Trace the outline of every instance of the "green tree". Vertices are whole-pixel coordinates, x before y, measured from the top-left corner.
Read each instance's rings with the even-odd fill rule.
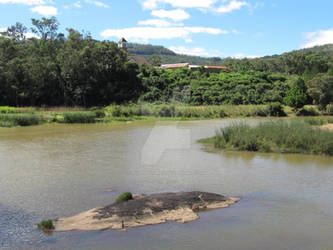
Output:
[[[319,106],[320,109],[325,110],[327,105],[333,102],[333,75],[329,74],[330,73],[325,74],[321,73],[322,74],[319,74],[315,77],[309,82],[309,89],[308,91],[310,95],[313,99]]]
[[[304,81],[300,78],[299,78],[292,87],[289,91],[287,91],[286,95],[284,98],[284,103],[289,106],[294,108],[295,109],[299,109],[303,107],[306,103],[308,98],[307,99],[306,88]]]

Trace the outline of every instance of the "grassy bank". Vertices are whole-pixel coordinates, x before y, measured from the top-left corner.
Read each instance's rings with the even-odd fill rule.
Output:
[[[43,122],[43,118],[41,116],[34,114],[0,114],[0,127],[4,127],[23,126],[29,126],[41,124]]]
[[[103,123],[140,120],[184,120],[207,119],[214,119],[244,117],[279,117],[288,116],[295,117],[300,114],[288,107],[283,106],[279,103],[272,103],[268,105],[237,105],[193,106],[178,104],[146,104],[116,105],[112,105],[105,107],[96,107],[87,109],[82,107],[70,107],[38,108],[30,107],[24,108],[0,107],[0,127],[6,127],[35,125],[43,123]],[[301,113],[304,114],[310,114],[323,115],[314,107],[305,107]],[[318,121],[309,118],[309,123]],[[320,121],[324,124],[328,121]]]
[[[217,133],[215,137],[207,139],[201,140],[201,142],[214,144],[215,148],[221,149],[247,151],[271,152],[284,153],[320,154],[333,156],[333,133],[326,130],[323,130],[312,126],[303,120],[292,120],[290,121],[280,121],[260,123],[258,126],[252,127],[244,123],[237,123],[225,128],[220,129]]]

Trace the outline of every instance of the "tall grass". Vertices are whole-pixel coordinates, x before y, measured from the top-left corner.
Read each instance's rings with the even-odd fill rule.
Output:
[[[0,106],[0,114],[4,114],[17,113],[18,111],[18,109],[14,107],[2,106]]]
[[[256,117],[279,116],[285,116],[282,105],[281,104],[259,105],[244,105],[236,106],[232,105],[210,106],[190,106],[178,104],[179,105],[169,104],[162,104],[158,105],[148,104],[135,104],[131,105],[111,105],[105,108],[107,116],[118,117],[147,116],[160,117],[173,117],[196,118],[208,118],[241,117]]]
[[[97,116],[95,112],[88,111],[86,112],[81,111],[79,112],[67,112],[63,113],[64,121],[64,123],[95,123],[96,121]]]
[[[251,127],[244,123],[238,123],[219,130],[213,140],[216,148],[229,149],[233,149],[247,151],[275,152],[286,153],[299,153],[318,154],[333,155],[333,133],[328,131],[313,127],[303,121],[294,120],[289,122],[283,121],[274,121],[262,123],[255,127]]]
[[[26,126],[37,125],[43,122],[43,120],[41,116],[33,114],[0,114],[0,126],[6,127],[21,126]]]

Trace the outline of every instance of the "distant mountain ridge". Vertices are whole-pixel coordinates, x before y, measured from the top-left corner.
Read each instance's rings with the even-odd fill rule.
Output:
[[[180,63],[184,62],[192,64],[201,65],[221,65],[222,61],[221,57],[213,57],[209,58],[197,56],[184,55],[178,54],[169,49],[162,46],[152,45],[150,44],[146,45],[144,44],[130,43],[127,45],[129,53],[133,55],[144,56],[152,63],[154,57],[160,57],[160,64]]]
[[[161,64],[178,63],[187,63],[199,65],[223,65],[230,66],[236,62],[238,66],[244,62],[253,62],[256,64],[280,64],[281,62],[289,64],[297,64],[305,62],[299,58],[301,57],[306,57],[307,61],[313,61],[324,60],[329,66],[333,65],[333,44],[329,44],[315,47],[296,50],[278,55],[265,56],[260,58],[250,59],[246,58],[242,59],[229,58],[211,57],[204,57],[178,54],[171,50],[162,46],[148,44],[128,43],[128,51],[133,55],[143,56],[152,63],[157,59],[159,59]],[[280,69],[272,70],[273,71],[284,71],[280,67],[276,67]],[[252,68],[261,68],[257,65]]]

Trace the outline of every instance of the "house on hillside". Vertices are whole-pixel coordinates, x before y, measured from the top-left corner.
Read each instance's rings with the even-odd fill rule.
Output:
[[[223,71],[228,71],[228,68],[225,66],[214,66],[204,65],[206,66],[198,65],[192,65],[189,63],[179,63],[177,64],[164,64],[156,68],[165,69],[169,69],[174,70],[182,68],[188,68],[192,70],[193,71],[199,70],[203,70],[207,72],[214,73],[219,73]]]
[[[133,56],[128,54],[127,50],[128,46],[127,45],[128,43],[126,39],[122,37],[118,42],[118,47],[127,52],[127,60],[130,62],[134,62],[138,64],[140,66],[144,64],[149,65],[150,65],[149,61],[143,56]]]
[[[164,64],[157,68],[166,69],[170,69],[175,70],[181,68],[189,68],[190,64],[188,63],[180,63],[176,64]]]

